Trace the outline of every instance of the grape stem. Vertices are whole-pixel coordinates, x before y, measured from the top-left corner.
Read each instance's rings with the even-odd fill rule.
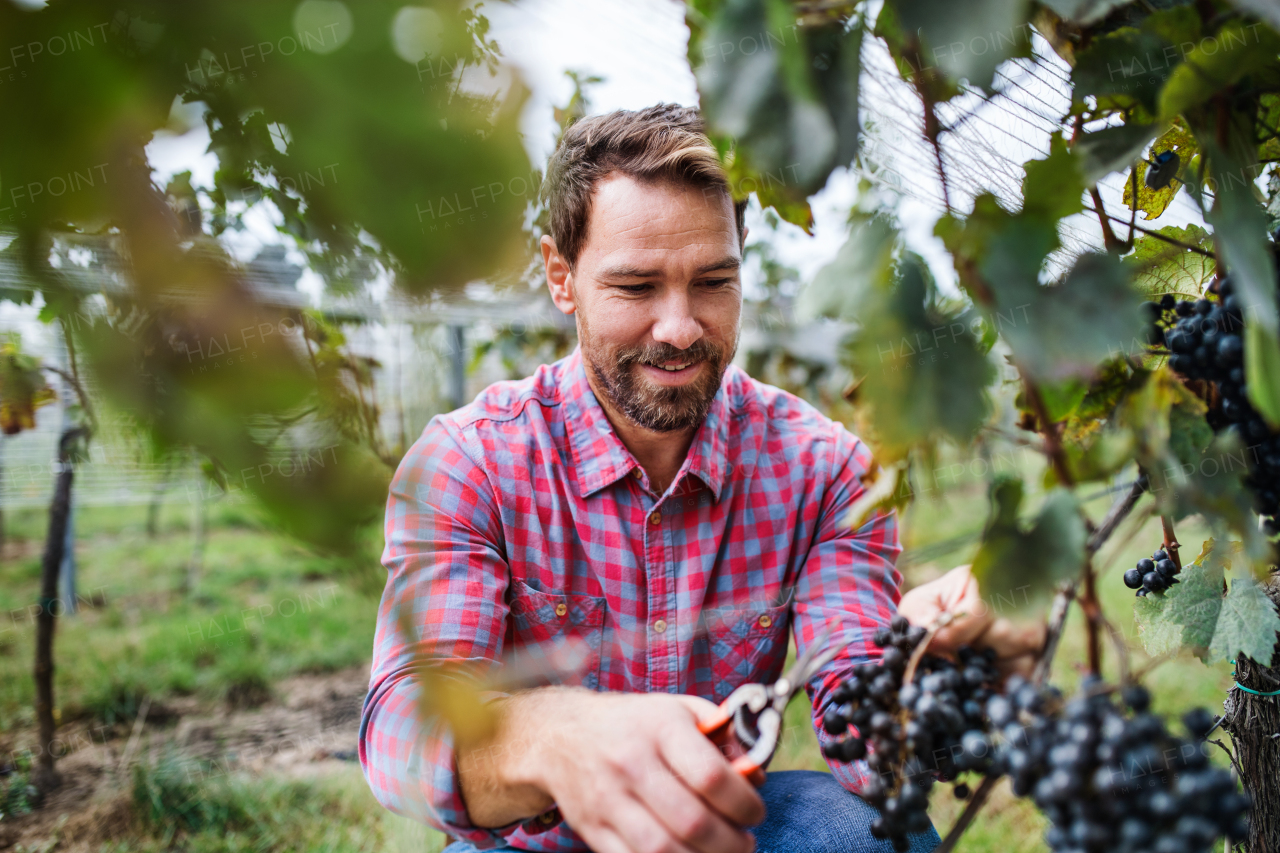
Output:
[[[902,683],[906,685],[911,683],[919,663],[923,657],[928,646],[939,631],[948,625],[962,614],[953,614],[945,611],[937,617],[928,628],[926,634],[913,650],[903,675]]]
[[[948,853],[953,850],[960,838],[970,825],[985,802],[996,783],[996,779],[988,775],[974,791],[966,807],[939,846],[934,849],[933,853]]]
[[[1032,674],[1032,682],[1038,686],[1042,686],[1047,677],[1060,640],[1062,635],[1071,601],[1075,598],[1076,586],[1075,582],[1064,582],[1059,587],[1051,606],[1049,622],[1046,633],[1045,645],[1040,655]]]
[[[1165,549],[1175,566],[1177,572],[1181,572],[1182,566],[1179,555],[1179,551],[1180,545],[1177,540],[1173,525],[1173,522],[1170,516],[1162,514],[1161,519],[1163,534],[1163,544]]]

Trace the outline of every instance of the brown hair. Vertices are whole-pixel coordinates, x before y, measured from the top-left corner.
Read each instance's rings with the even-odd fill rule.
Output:
[[[549,162],[543,192],[549,210],[551,235],[560,254],[573,269],[586,242],[592,195],[598,181],[615,171],[645,182],[670,181],[683,185],[719,189],[732,198],[727,175],[706,133],[701,116],[695,108],[663,103],[640,111],[621,110],[580,120],[566,130]],[[733,202],[735,218],[740,241],[744,230],[744,216],[747,200]]]

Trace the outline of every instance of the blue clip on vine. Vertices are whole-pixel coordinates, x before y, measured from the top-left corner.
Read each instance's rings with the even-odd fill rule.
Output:
[[[1244,686],[1239,683],[1237,679],[1237,674],[1233,669],[1233,680],[1237,688],[1251,694],[1266,697],[1280,695],[1280,690],[1265,692],[1252,689]],[[1231,658],[1230,662],[1235,666],[1237,661]]]

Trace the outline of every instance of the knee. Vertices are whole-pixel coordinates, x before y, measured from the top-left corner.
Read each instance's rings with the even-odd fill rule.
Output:
[[[769,774],[761,793],[767,808],[766,820],[756,831],[758,853],[829,853],[847,853],[852,850],[861,853],[893,853],[892,845],[886,840],[875,839],[870,832],[870,823],[879,816],[877,810],[841,786],[830,774],[812,771],[784,771]],[[941,841],[931,826],[928,831],[911,836],[911,853],[927,853]]]

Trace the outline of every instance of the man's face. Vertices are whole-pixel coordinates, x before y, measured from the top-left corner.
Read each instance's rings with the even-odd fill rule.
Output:
[[[542,239],[552,297],[561,310],[576,314],[581,349],[598,390],[616,410],[644,429],[662,432],[684,430],[702,423],[737,347],[741,307],[741,250],[731,201],[724,192],[664,183],[646,184],[616,173],[596,184],[587,231],[587,240],[571,273],[546,236]]]

